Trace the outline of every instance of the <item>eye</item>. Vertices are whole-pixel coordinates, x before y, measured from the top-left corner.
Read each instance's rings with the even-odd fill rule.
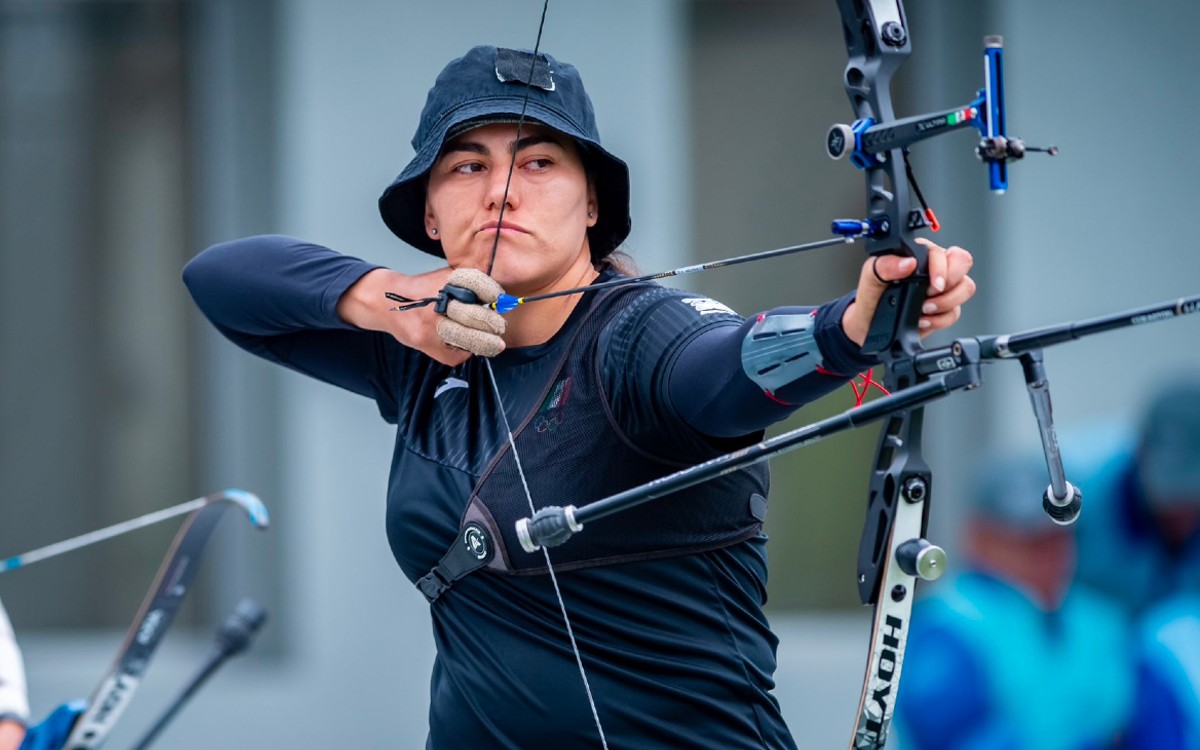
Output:
[[[535,172],[544,171],[552,166],[554,162],[550,157],[534,157],[524,162],[523,167]]]
[[[451,167],[450,171],[455,173],[464,174],[477,173],[483,171],[484,167],[480,162],[465,162],[464,163],[456,164]]]

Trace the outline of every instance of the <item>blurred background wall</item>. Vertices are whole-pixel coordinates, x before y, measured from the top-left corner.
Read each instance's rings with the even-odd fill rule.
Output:
[[[374,200],[412,154],[408,143],[428,86],[445,62],[477,43],[531,48],[541,3],[473,0],[0,0],[0,555],[8,555],[227,486],[255,490],[273,511],[271,532],[255,535],[230,514],[209,554],[188,610],[164,645],[111,746],[131,743],[208,650],[212,630],[243,594],[262,600],[273,616],[255,652],[226,668],[173,724],[161,747],[316,747],[352,738],[356,747],[421,747],[432,653],[426,605],[392,563],[381,524],[392,436],[370,403],[254,361],[208,330],[187,299],[177,273],[188,257],[212,242],[252,233],[284,231],[408,272],[429,268],[424,257],[398,243],[378,219]],[[1185,242],[1197,195],[1194,154],[1171,139],[1200,113],[1200,93],[1177,79],[1200,59],[1189,34],[1200,25],[1200,7],[1170,3],[909,0],[915,51],[895,90],[900,115],[964,104],[982,82],[981,35],[1005,35],[1010,133],[1063,149],[1056,159],[1033,156],[1012,169],[1009,195],[991,196],[966,132],[916,147],[913,167],[944,225],[942,238],[973,250],[980,293],[955,334],[995,333],[1080,318],[1200,291],[1200,260]],[[850,113],[840,81],[846,55],[833,1],[612,0],[602,3],[551,3],[542,48],[577,65],[589,86],[606,144],[632,166],[634,229],[627,247],[646,272],[820,238],[833,217],[857,217],[862,209],[862,177],[823,155],[824,132]],[[772,616],[781,635],[779,694],[801,746],[822,748],[845,742],[865,656],[867,612],[856,606],[853,573],[874,430],[862,430],[774,462]],[[112,656],[174,530],[163,526],[0,578],[0,592],[24,643],[35,714],[89,693]],[[1195,319],[1108,335],[1051,351],[1047,361],[1060,426],[1133,417],[1144,391],[1168,370],[1200,365]],[[926,450],[937,476],[932,537],[954,553],[960,499],[986,455],[1037,440],[1017,366],[1000,364],[986,371],[986,388],[931,407]],[[855,247],[684,279],[747,314],[778,304],[824,301],[852,286],[862,256]],[[791,427],[850,406],[848,388],[802,411]]]

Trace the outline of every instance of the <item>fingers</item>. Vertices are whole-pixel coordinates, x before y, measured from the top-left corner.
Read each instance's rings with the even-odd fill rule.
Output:
[[[488,357],[494,357],[504,350],[504,341],[500,336],[490,332],[469,327],[449,318],[442,318],[437,325],[438,334],[446,344],[473,354]]]
[[[914,240],[927,249],[927,272],[931,281],[931,286],[928,292],[928,296],[934,296],[942,293],[961,282],[973,264],[973,258],[969,252],[957,246],[946,249],[922,236]]]
[[[956,246],[946,249],[924,238],[915,239],[927,249],[927,267],[931,283],[918,325],[923,335],[949,327],[961,317],[961,308],[976,292],[975,281],[967,274],[974,262],[970,252]]]
[[[452,300],[447,305],[445,317],[438,320],[437,327],[438,334],[445,343],[452,347],[480,356],[494,357],[504,350],[505,344],[501,337],[506,329],[506,320],[498,313],[482,305],[467,304]],[[490,292],[490,286],[501,287],[486,275],[482,275],[491,285],[480,284],[476,278],[467,280],[475,287],[466,287],[480,295],[480,288]],[[453,273],[447,283],[454,283]]]
[[[439,320],[437,326],[438,333],[444,342],[451,346],[480,356],[493,357],[504,350],[505,344],[501,336],[506,328],[506,322],[501,315],[481,305],[472,305],[451,301],[447,307],[446,317]]]
[[[458,268],[451,272],[447,280],[447,284],[465,288],[473,292],[486,304],[494,303],[504,291],[500,284],[481,270],[470,268]]]
[[[945,293],[932,297],[927,298],[922,309],[922,316],[917,324],[923,333],[929,333],[946,328],[958,320],[961,315],[961,307],[974,295],[976,287],[975,282],[968,276],[964,276],[957,284],[949,288]]]
[[[918,326],[922,335],[947,328],[960,318],[962,305],[974,295],[976,288],[975,283],[968,274],[973,262],[971,254],[963,248],[955,246],[946,249],[925,238],[915,238],[927,251],[927,271],[930,281]],[[915,258],[890,255],[881,255],[868,259],[863,265],[859,280],[857,301],[843,319],[843,328],[851,339],[861,344],[880,297],[890,282],[905,278],[915,272],[917,263]]]
[[[470,268],[459,268],[450,273],[445,283],[471,290],[484,304],[467,304],[453,300],[447,304],[445,318],[438,320],[437,327],[438,334],[447,345],[472,354],[489,357],[495,356],[504,350],[505,346],[502,336],[506,329],[506,320],[498,313],[484,305],[497,301],[504,289],[493,279],[481,270]]]
[[[506,320],[497,312],[482,305],[465,304],[452,299],[447,306],[446,317],[464,326],[500,336],[506,332]]]
[[[955,323],[961,316],[961,306],[956,306],[945,312],[931,315],[923,315],[918,322],[918,327],[923,335],[947,328]]]

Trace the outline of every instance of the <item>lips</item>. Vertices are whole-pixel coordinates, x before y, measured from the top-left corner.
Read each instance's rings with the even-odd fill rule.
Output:
[[[502,225],[497,221],[490,221],[480,228],[479,233],[493,231],[502,226],[501,231],[514,231],[524,233],[529,233],[524,227],[509,221],[504,221]]]

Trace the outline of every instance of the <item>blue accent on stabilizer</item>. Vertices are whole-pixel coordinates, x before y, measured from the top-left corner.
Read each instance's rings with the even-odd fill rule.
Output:
[[[252,523],[258,528],[266,528],[269,524],[269,514],[266,507],[257,495],[240,489],[229,489],[222,492],[225,496],[242,506],[248,514]]]
[[[21,567],[22,563],[20,556],[16,557],[10,558],[4,561],[4,571],[15,569]]]
[[[505,294],[500,294],[495,303],[495,309],[498,313],[503,314],[509,312],[518,307],[520,303],[519,298]]]

